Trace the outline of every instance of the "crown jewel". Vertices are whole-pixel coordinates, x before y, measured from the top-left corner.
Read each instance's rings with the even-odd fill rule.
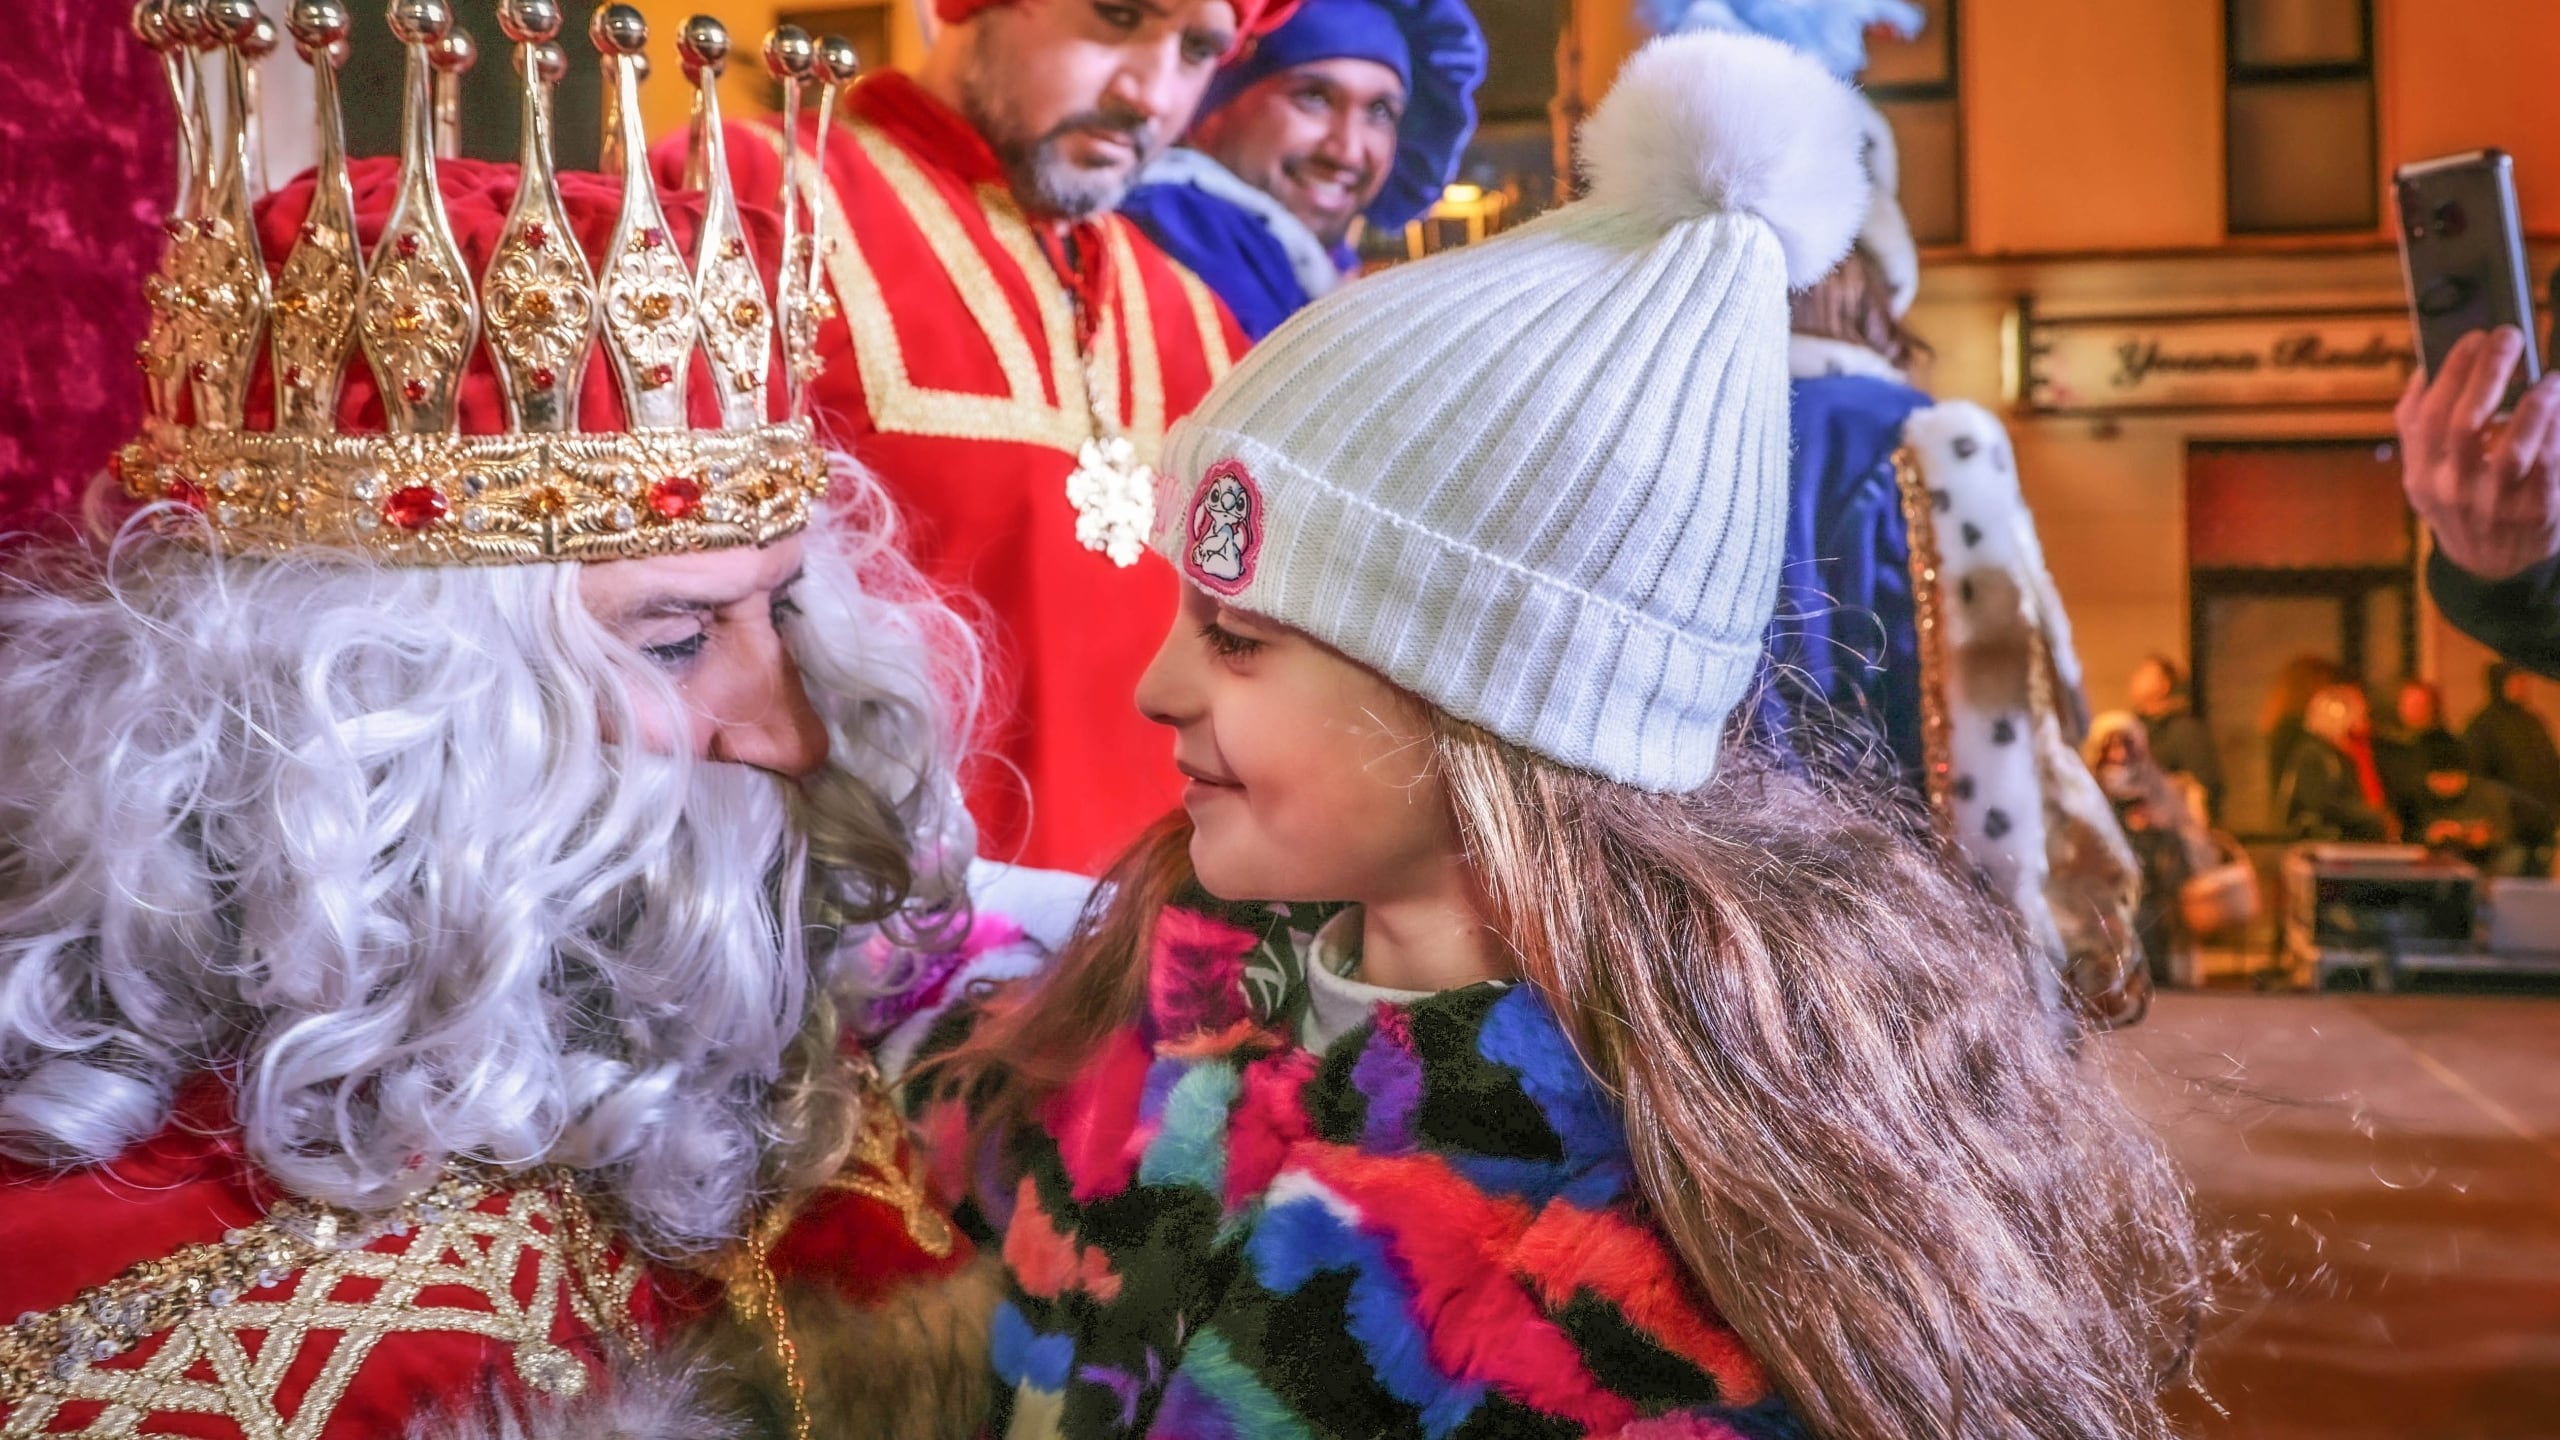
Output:
[[[343,0],[295,0],[288,23],[295,54],[313,69],[318,143],[309,207],[271,279],[258,224],[257,72],[279,40],[252,0],[142,0],[133,29],[161,57],[180,120],[181,174],[161,266],[145,287],[152,321],[140,355],[149,400],[142,434],[119,453],[116,470],[132,498],[195,508],[225,551],[352,548],[401,564],[617,558],[767,541],[801,528],[827,474],[801,406],[816,365],[815,250],[786,174],[777,282],[770,296],[726,164],[716,86],[731,46],[720,23],[699,15],[685,25],[679,46],[695,100],[687,178],[704,196],[688,257],[648,169],[637,91],[647,74],[647,22],[627,3],[600,6],[589,30],[606,75],[609,172],[620,184],[611,236],[591,269],[552,161],[552,87],[565,72],[560,0],[504,0],[499,16],[522,83],[523,144],[512,205],[476,272],[439,184],[438,161],[456,155],[458,81],[479,53],[442,0],[392,0],[387,21],[407,54],[396,185],[369,254],[361,240],[336,80],[352,21]],[[848,47],[782,27],[765,48],[791,112],[813,78],[828,109],[858,69]],[[581,385],[601,348],[628,429],[580,430]],[[466,424],[465,380],[484,351],[497,379],[504,417]],[[380,399],[380,430],[349,428],[346,380],[361,364]],[[691,424],[688,402],[697,356],[716,399],[716,423]],[[219,59],[209,80],[199,54]]]

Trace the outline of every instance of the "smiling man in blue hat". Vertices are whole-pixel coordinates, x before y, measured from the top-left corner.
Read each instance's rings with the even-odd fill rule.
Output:
[[[1185,143],[1153,163],[1119,208],[1218,292],[1248,335],[1258,340],[1302,306],[1335,288],[1357,263],[1349,244],[1353,220],[1398,228],[1427,209],[1451,178],[1475,126],[1474,95],[1485,74],[1487,43],[1465,0],[1308,0],[1294,17],[1227,65],[1212,82]]]

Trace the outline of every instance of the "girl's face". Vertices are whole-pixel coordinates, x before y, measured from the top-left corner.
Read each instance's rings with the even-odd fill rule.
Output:
[[[1429,889],[1462,854],[1449,798],[1434,765],[1431,724],[1425,709],[1374,673],[1292,629],[1228,606],[1187,584],[1172,629],[1137,688],[1136,702],[1147,718],[1175,729],[1176,766],[1190,779],[1183,800],[1195,827],[1190,853],[1203,886],[1226,899],[1383,902]]]

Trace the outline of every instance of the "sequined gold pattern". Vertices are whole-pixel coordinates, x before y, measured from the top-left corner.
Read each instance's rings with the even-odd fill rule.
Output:
[[[700,289],[641,156],[646,141],[635,96],[648,38],[645,16],[625,3],[599,8],[590,34],[609,72],[619,152],[631,158],[601,273],[591,275],[551,169],[548,95],[565,68],[556,6],[506,8],[525,89],[526,140],[515,207],[476,277],[437,181],[431,80],[453,34],[449,6],[397,4],[388,17],[405,55],[398,184],[376,248],[360,255],[346,180],[334,68],[351,20],[343,7],[295,6],[295,50],[314,71],[321,164],[310,214],[270,294],[239,161],[191,167],[162,267],[146,286],[153,322],[142,356],[153,399],[143,433],[116,457],[128,496],[202,512],[178,528],[236,554],[314,547],[363,552],[399,565],[629,558],[769,542],[802,527],[825,482],[825,458],[804,421],[767,422],[773,310],[745,240],[727,166],[710,166]],[[178,111],[206,129],[194,156],[251,154],[241,103],[210,119],[194,83],[196,47],[226,48],[236,90],[267,55],[251,33],[174,38],[145,25],[137,32],[163,50]],[[460,392],[484,340],[507,394],[506,431],[461,436]],[[577,398],[599,340],[609,353],[630,433],[576,432]],[[339,434],[335,400],[358,341],[378,389],[389,434]],[[698,348],[712,353],[724,401],[719,425],[694,428],[686,407],[686,372]],[[265,336],[279,397],[273,431],[242,430],[244,397]],[[698,16],[686,29],[700,54],[727,50],[718,22]],[[816,357],[785,346],[784,366],[815,367]]]
[[[75,1434],[134,1434],[146,1418],[202,1417],[231,1423],[250,1436],[318,1435],[376,1347],[395,1335],[435,1333],[471,1335],[511,1346],[518,1374],[539,1391],[565,1397],[585,1388],[584,1363],[552,1342],[563,1314],[593,1333],[635,1337],[629,1310],[642,1269],[571,1241],[594,1226],[573,1191],[540,1174],[511,1187],[491,1176],[453,1172],[394,1215],[370,1222],[324,1207],[289,1203],[216,1244],[189,1246],[0,1333],[0,1401],[12,1405],[0,1436],[47,1434],[64,1406],[103,1405]]]
[[[529,429],[558,428],[550,423],[528,424],[530,418],[563,416],[591,349],[596,320],[591,284],[583,259],[568,236],[566,218],[554,212],[536,212],[541,218],[513,225],[501,243],[484,280],[484,308],[489,346],[518,404],[518,423]]]
[[[1915,452],[1907,446],[1897,451],[1893,460],[1902,510],[1906,521],[1920,668],[1920,691],[1925,790],[1939,831],[1952,835],[1954,818],[1952,721],[1948,701],[1948,659],[1940,579],[1940,554],[1935,535],[1935,500],[1922,475]]]
[[[271,313],[271,348],[276,368],[279,429],[306,431],[328,428],[333,422],[340,377],[352,337],[361,273],[346,217],[308,222],[287,258],[276,285],[278,296]]]
[[[828,473],[803,421],[741,434],[684,431],[471,436],[283,436],[257,432],[204,432],[154,425],[117,462],[130,498],[200,511],[201,522],[172,517],[193,533],[204,527],[225,554],[325,547],[365,550],[392,564],[475,564],[618,559],[769,542],[804,527],[810,504],[825,492]]]

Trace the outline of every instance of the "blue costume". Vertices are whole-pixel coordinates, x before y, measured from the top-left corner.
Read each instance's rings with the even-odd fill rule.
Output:
[[[1464,0],[1307,0],[1292,18],[1218,73],[1198,113],[1207,116],[1261,80],[1302,65],[1346,57],[1385,65],[1400,76],[1408,95],[1392,171],[1363,216],[1373,225],[1398,228],[1428,209],[1448,183],[1475,128],[1474,94],[1486,71],[1486,41]],[[1298,309],[1331,290],[1356,262],[1347,247],[1327,247],[1283,206],[1197,150],[1177,148],[1154,163],[1122,203],[1121,211],[1218,293],[1249,337],[1258,340]]]
[[[1895,462],[1909,417],[1933,402],[1924,393],[1892,377],[1861,374],[1818,374],[1796,378],[1791,385],[1791,429],[1795,460],[1785,557],[1770,653],[1777,682],[1763,692],[1784,733],[1788,711],[1822,710],[1855,721],[1884,740],[1904,781],[1918,788],[1924,769],[1921,671],[1907,521]]]

